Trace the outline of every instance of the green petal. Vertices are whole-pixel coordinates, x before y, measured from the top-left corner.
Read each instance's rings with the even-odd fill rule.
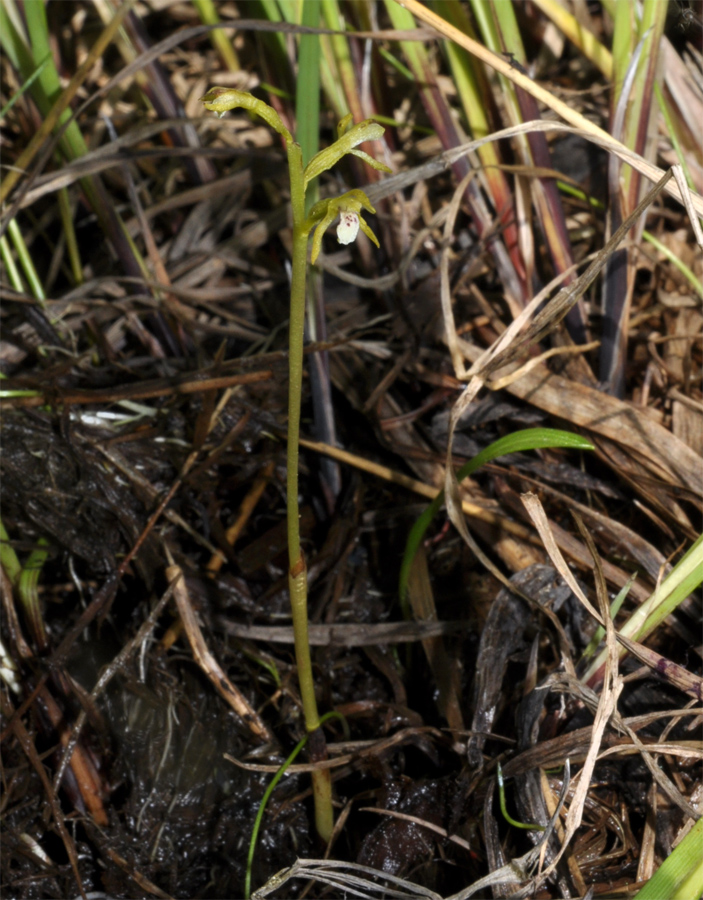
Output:
[[[330,199],[326,198],[315,203],[310,210],[307,219],[308,226],[313,227],[315,223],[320,221],[328,211]]]
[[[373,168],[377,170],[392,174],[393,170],[384,164],[372,157],[364,151],[356,149],[353,149],[348,152],[362,159],[366,162]]]
[[[325,232],[335,219],[337,215],[337,210],[328,207],[327,213],[314,231],[311,256],[311,264],[315,263],[320,253],[322,238]]]

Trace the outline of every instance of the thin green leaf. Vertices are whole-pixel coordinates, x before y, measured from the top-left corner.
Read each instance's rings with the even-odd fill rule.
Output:
[[[0,563],[7,577],[12,585],[16,585],[21,575],[22,567],[14,549],[11,544],[9,536],[4,526],[4,523],[0,519]]]
[[[497,762],[497,779],[499,790],[499,799],[501,812],[504,818],[509,824],[515,828],[523,830],[528,830],[545,831],[544,826],[536,824],[528,824],[517,821],[508,813],[505,798],[504,783],[501,764]]]
[[[41,570],[48,556],[48,542],[43,537],[37,541],[38,546],[30,554],[23,567],[17,583],[17,593],[23,608],[27,620],[40,650],[44,650],[48,645],[43,617],[38,592],[38,584]]]
[[[671,612],[703,583],[703,535],[701,535],[651,595],[636,610],[620,630],[621,635],[640,642],[647,638]],[[597,678],[604,664],[606,651],[602,651],[581,678],[584,683],[588,683]],[[623,648],[621,655],[625,653]]]
[[[594,450],[593,446],[587,439],[575,434],[559,430],[543,428],[525,430],[500,438],[459,469],[456,480],[461,481],[486,463],[501,456],[512,453],[541,448],[560,448],[586,450]],[[440,490],[432,502],[415,523],[408,537],[401,565],[399,583],[399,594],[402,605],[405,601],[412,562],[428,528],[444,501],[444,490]]]
[[[15,95],[10,99],[0,111],[0,120],[5,116],[22,96],[40,76],[50,60],[50,56],[46,56],[39,64],[35,70],[30,76],[22,85]]]
[[[307,743],[309,735],[301,739],[273,777],[262,798],[252,831],[247,859],[244,897],[248,900],[251,894],[251,874],[256,845],[264,813],[268,802],[279,781]],[[342,722],[346,738],[349,739],[349,729],[346,720],[342,714],[336,711],[332,711],[320,717],[320,726],[332,718],[339,718]]]
[[[304,165],[308,163],[317,152],[319,147],[320,75],[319,63],[320,55],[320,47],[319,36],[315,34],[302,34],[299,40],[298,63],[298,79],[296,85],[296,139],[301,147]],[[318,26],[320,10],[317,4],[303,4],[301,24],[314,27]]]
[[[273,777],[266,790],[259,806],[252,831],[247,859],[244,890],[245,900],[249,900],[251,893],[251,877],[254,855],[264,813],[269,800],[275,788],[289,767],[295,760],[308,741],[308,735],[301,739]]]
[[[229,70],[233,72],[239,71],[241,67],[230,35],[221,29],[215,29],[210,34],[210,40]],[[201,20],[205,24],[218,24],[220,20],[213,0],[194,0],[194,4],[197,10]]]
[[[636,573],[629,578],[627,582],[620,590],[610,606],[610,619],[614,620],[632,586],[636,579]],[[583,653],[582,659],[587,660],[591,658],[597,649],[605,634],[605,627],[599,626],[596,630]]]

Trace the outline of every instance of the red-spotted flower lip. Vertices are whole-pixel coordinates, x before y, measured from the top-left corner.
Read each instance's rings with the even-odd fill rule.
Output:
[[[347,245],[351,243],[356,239],[359,229],[359,215],[352,211],[342,211],[340,214],[340,220],[337,229],[337,239],[340,244]]]

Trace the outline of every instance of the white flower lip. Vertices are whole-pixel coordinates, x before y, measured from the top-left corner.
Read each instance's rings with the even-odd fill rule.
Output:
[[[359,218],[358,214],[352,211],[341,211],[339,223],[337,227],[337,238],[339,243],[345,245],[352,243],[356,239],[359,229]]]

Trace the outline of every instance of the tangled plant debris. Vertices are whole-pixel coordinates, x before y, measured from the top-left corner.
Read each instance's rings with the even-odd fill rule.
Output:
[[[701,442],[702,144],[703,101],[691,3],[595,4],[557,10],[552,3],[355,3],[295,4],[15,3],[0,4],[1,215],[0,474],[2,805],[0,891],[16,897],[181,897],[389,895],[465,900],[471,895],[695,897],[701,894]]]

